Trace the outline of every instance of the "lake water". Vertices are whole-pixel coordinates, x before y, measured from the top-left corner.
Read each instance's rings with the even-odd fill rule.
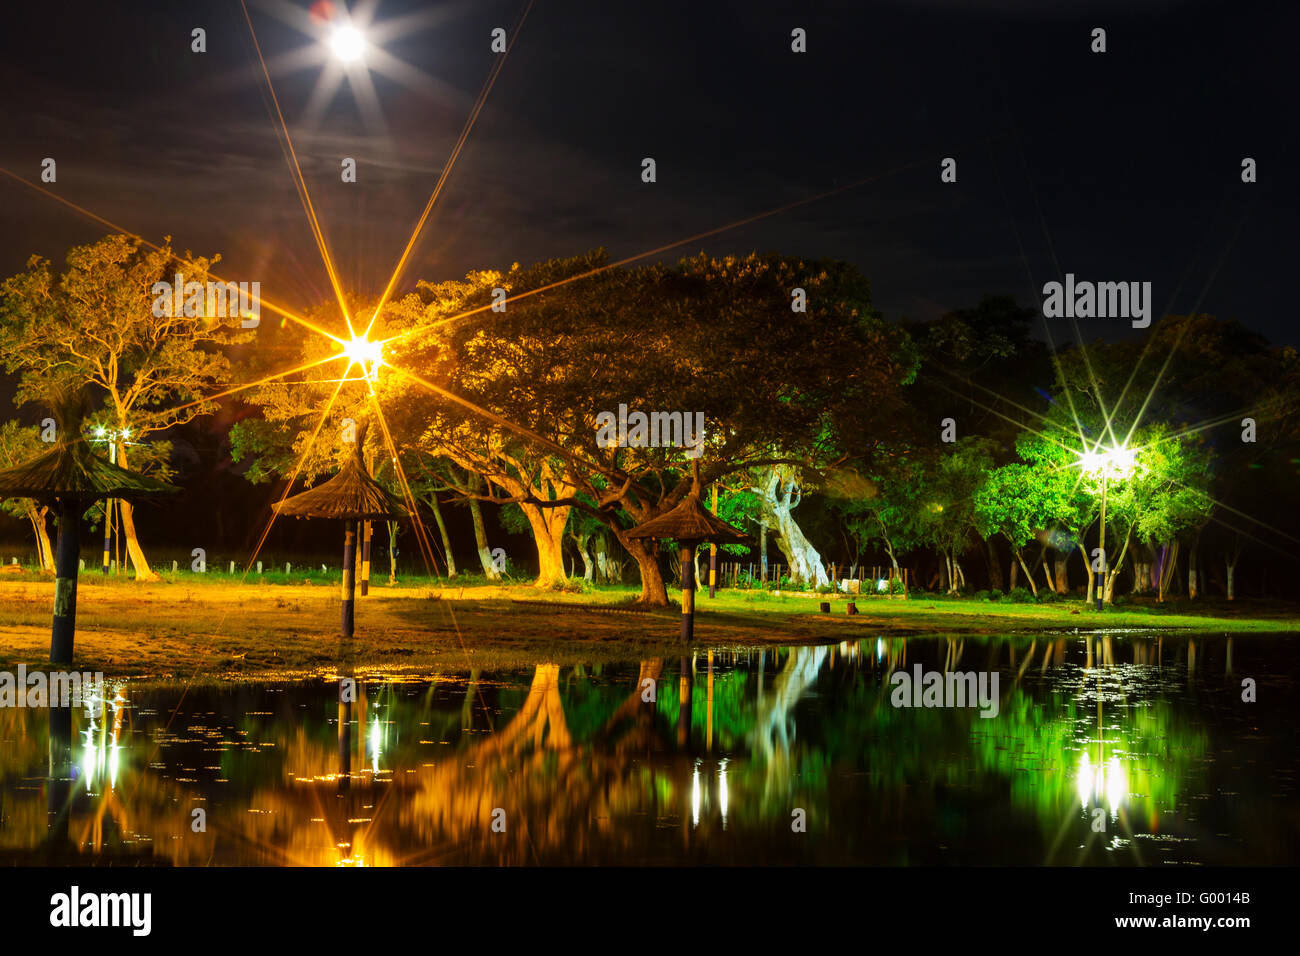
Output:
[[[338,680],[190,688],[125,683],[91,708],[72,711],[70,735],[47,710],[0,709],[0,863],[156,863],[183,865],[814,864],[925,865],[1294,865],[1300,861],[1300,812],[1296,776],[1296,656],[1289,636],[1186,637],[1115,634],[995,638],[876,638],[831,646],[700,651],[687,656],[581,668],[541,662],[524,670],[357,679],[355,702],[341,703]],[[996,675],[996,717],[969,706],[900,707],[892,673],[922,672]],[[1254,680],[1257,702],[1242,701],[1246,678]]]

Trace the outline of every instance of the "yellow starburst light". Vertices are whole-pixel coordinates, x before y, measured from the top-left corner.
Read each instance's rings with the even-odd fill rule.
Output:
[[[379,369],[383,364],[383,347],[382,342],[368,339],[365,335],[357,335],[343,346],[343,354],[349,361],[351,365],[359,366],[362,370],[364,377],[372,380],[376,378]]]

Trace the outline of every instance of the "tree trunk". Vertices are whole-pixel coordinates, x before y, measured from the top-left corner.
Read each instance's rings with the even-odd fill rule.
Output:
[[[1122,547],[1113,568],[1109,567],[1109,560],[1104,577],[1104,601],[1108,604],[1112,603],[1115,584],[1124,566],[1124,562],[1131,539],[1131,527],[1126,533]]]
[[[784,467],[774,467],[764,481],[752,487],[761,504],[764,525],[770,525],[776,533],[776,543],[786,558],[790,569],[789,573],[791,581],[819,585],[829,585],[829,579],[819,553],[803,533],[791,513],[801,500],[801,494],[792,473]]]
[[[593,555],[595,560],[597,579],[602,583],[615,583],[616,576],[615,571],[616,567],[609,550],[609,540],[603,532],[595,535],[592,544]]]
[[[1175,558],[1170,569],[1170,576],[1167,593],[1177,595],[1183,593],[1179,590],[1183,583],[1179,573],[1179,566],[1182,562],[1184,557],[1181,542],[1175,541]]]
[[[117,503],[119,507],[128,553],[136,574],[136,580],[143,581],[157,581],[161,580],[160,576],[151,569],[139,543],[133,520],[133,508],[130,502],[118,499]]]
[[[1163,602],[1169,584],[1172,579],[1176,566],[1179,547],[1179,542],[1175,539],[1165,544],[1165,558],[1162,562],[1160,568],[1158,591],[1158,601]]]
[[[595,564],[588,547],[591,535],[588,531],[580,534],[570,533],[569,538],[574,544],[583,562],[584,570],[583,576],[584,580],[590,582],[594,581]]]
[[[38,505],[30,499],[27,503],[27,515],[31,522],[36,539],[37,551],[40,568],[42,572],[54,572],[54,557],[45,521],[48,507]]]
[[[482,514],[481,503],[475,499],[470,499],[469,503],[474,529],[476,547],[481,566],[486,577],[490,580],[497,580],[501,577],[493,562],[486,535],[485,526]],[[478,488],[482,487],[481,479],[474,489],[474,493],[478,493]]]
[[[776,507],[771,513],[776,534],[776,543],[786,558],[790,568],[791,581],[808,583],[825,586],[829,581],[819,553],[807,538],[794,520],[787,507]]]
[[[1241,550],[1239,548],[1230,553],[1225,562],[1226,566],[1226,590],[1227,600],[1231,601],[1235,600],[1235,569],[1239,560]]]
[[[1017,587],[1018,581],[1019,567],[1017,562],[1017,558],[1014,553],[1009,565],[1009,586],[1008,591],[1013,590]]]
[[[900,571],[896,555],[891,542],[887,539],[885,539],[885,547],[890,560],[891,566],[896,573]]]
[[[947,593],[951,595],[956,595],[960,593],[962,579],[959,565],[956,553],[951,551],[944,552],[948,582]]]
[[[1195,600],[1197,596],[1199,587],[1198,570],[1199,530],[1192,542],[1188,555],[1188,600]]]
[[[396,574],[396,570],[397,564],[396,560],[397,550],[396,546],[399,529],[398,522],[389,520],[386,523],[389,539],[389,555],[390,569],[389,586],[395,586],[397,581]]]
[[[430,492],[426,500],[432,510],[440,535],[444,550],[444,555],[448,570],[448,577],[453,578],[457,576],[457,571],[449,537],[446,526],[439,504],[436,492]]]
[[[1002,591],[1004,582],[995,549],[991,538],[986,538],[984,541],[987,558],[990,585],[990,589]]]
[[[1095,581],[1096,575],[1093,571],[1085,547],[1079,546],[1077,550],[1081,554],[1081,559],[1085,566],[1086,583],[1085,606],[1092,606],[1095,598]]]
[[[534,586],[547,588],[557,583],[564,583],[567,579],[564,568],[562,551],[564,530],[571,509],[567,506],[543,507],[527,503],[519,504],[530,525],[538,552],[539,574]]]
[[[1068,573],[1068,552],[1064,552],[1057,550],[1055,558],[1055,577],[1056,593],[1063,596],[1067,594],[1069,590]]]
[[[641,578],[641,594],[638,601],[646,606],[664,607],[668,606],[667,590],[658,559],[658,542],[639,539],[628,539],[617,533],[622,545],[637,563]]]
[[[126,540],[127,550],[136,573],[136,579],[143,581],[161,581],[160,576],[151,569],[139,543],[133,520],[133,507],[129,501],[118,500],[123,529]],[[125,469],[129,467],[125,445],[119,441],[117,455],[117,463]]]
[[[1024,570],[1026,578],[1032,594],[1036,597],[1038,593],[1036,583],[1033,575],[1025,563],[1023,558],[1022,549],[1016,546],[1014,549],[1016,559],[1019,563],[1020,567]]]
[[[767,527],[765,522],[760,521],[760,580],[766,584],[768,563],[767,558]]]
[[[1053,592],[1057,591],[1052,572],[1052,562],[1047,559],[1047,550],[1044,545],[1040,557],[1040,561],[1043,567],[1047,589]]]
[[[1134,585],[1133,592],[1136,594],[1145,592],[1146,588],[1146,583],[1149,579],[1149,565],[1143,560],[1135,559],[1134,564]]]

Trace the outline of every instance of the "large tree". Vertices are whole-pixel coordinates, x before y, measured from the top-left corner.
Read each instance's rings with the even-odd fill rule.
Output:
[[[426,415],[423,446],[484,475],[524,508],[540,542],[552,540],[554,555],[542,553],[543,572],[562,573],[558,560],[568,509],[578,508],[604,523],[637,562],[642,578],[642,600],[660,605],[668,601],[655,544],[627,538],[626,529],[668,511],[691,490],[697,465],[701,489],[726,476],[777,465],[800,469],[807,479],[845,459],[847,446],[889,419],[897,406],[896,391],[915,368],[905,337],[871,310],[868,282],[844,263],[799,261],[772,256],[715,259],[702,255],[668,266],[592,271],[605,265],[602,252],[493,276],[482,283],[428,285],[399,304],[389,324],[409,329],[393,346],[395,365],[419,368],[426,384],[411,386],[407,412]],[[622,406],[632,411],[704,418],[703,447],[637,447],[601,441],[600,413],[616,414]],[[501,312],[490,312],[491,283],[500,283],[514,300]]]
[[[42,399],[60,385],[90,386],[103,396],[107,419],[116,437],[116,461],[124,467],[132,467],[129,439],[139,442],[217,408],[203,397],[229,381],[230,366],[223,348],[249,339],[255,333],[241,329],[241,318],[233,308],[223,317],[208,315],[206,296],[198,309],[156,310],[155,283],[172,281],[179,272],[187,283],[207,283],[210,269],[220,259],[173,254],[169,238],[160,249],[148,249],[125,235],[110,235],[97,242],[68,250],[64,271],[57,273],[49,261],[35,255],[27,262],[27,270],[0,283],[0,362],[20,377],[18,396],[21,401]],[[156,579],[137,538],[131,504],[123,501],[120,509],[129,555],[138,579]]]

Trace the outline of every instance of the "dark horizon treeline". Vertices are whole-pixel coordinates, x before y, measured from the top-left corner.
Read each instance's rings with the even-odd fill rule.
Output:
[[[1258,500],[1229,501],[1177,552],[1165,593],[1186,597],[1188,562],[1199,555],[1200,597],[1222,596],[1227,590],[1223,553],[1245,540],[1234,582],[1237,596],[1297,598],[1295,554],[1278,543],[1300,540],[1300,511],[1294,503],[1297,444],[1292,404],[1284,401],[1278,415],[1257,414],[1257,447],[1245,449],[1238,421],[1266,389],[1294,387],[1284,378],[1295,350],[1274,347],[1233,321],[1167,316],[1138,338],[1089,344],[1084,367],[1078,347],[1062,346],[1058,356],[1033,333],[1040,316],[1008,296],[987,296],[973,307],[953,311],[930,323],[900,321],[920,353],[919,373],[904,390],[912,441],[936,441],[941,420],[954,418],[960,435],[987,439],[997,466],[1016,460],[1016,437],[1055,405],[1063,368],[1068,376],[1087,366],[1111,404],[1132,376],[1131,396],[1153,395],[1145,416],[1185,430],[1204,425],[1205,447],[1215,452],[1218,468],[1234,468],[1252,477],[1248,489]],[[237,417],[228,404],[218,413],[171,429],[173,480],[183,491],[172,501],[137,508],[136,521],[142,545],[164,572],[175,557],[185,569],[190,548],[204,547],[211,568],[250,557],[262,533],[281,483],[252,485],[230,457],[229,429]],[[834,498],[812,487],[792,515],[827,565],[836,565],[841,577],[891,563],[884,547],[852,545]],[[327,522],[277,520],[259,553],[270,563],[337,563],[337,530]],[[966,592],[1027,586],[1011,547],[996,533],[983,540],[974,534],[961,553]],[[484,504],[490,546],[505,548],[513,570],[522,575],[538,566],[531,538],[500,518],[500,507]],[[445,494],[443,513],[459,571],[479,573],[469,511]],[[947,585],[945,562],[929,548],[913,548],[898,556],[916,586],[931,590]],[[33,560],[36,546],[27,520],[0,514],[0,562]],[[1043,586],[1042,563],[1059,577],[1062,555],[1038,542],[1025,549],[1026,562]],[[399,539],[399,573],[426,573],[414,536],[404,529]],[[1065,555],[1066,581],[1055,590],[1080,593],[1087,578],[1078,551]],[[1117,595],[1129,593],[1137,562],[1150,565],[1163,559],[1137,541]],[[377,527],[374,542],[376,567],[386,573],[388,537]],[[759,563],[758,545],[745,554],[725,554],[723,562]],[[34,424],[43,413],[31,403],[10,416]],[[585,564],[566,541],[566,563],[580,578]],[[786,562],[775,541],[769,538],[766,558],[772,567]],[[6,400],[14,395],[14,378],[6,377],[0,388]],[[436,547],[439,540],[431,513],[422,516]],[[661,561],[666,577],[674,574],[675,564],[666,550]],[[1088,547],[1095,545],[1096,523],[1083,534]],[[1278,381],[1259,380],[1266,375],[1276,361]],[[636,575],[629,564],[625,580],[634,584]]]

